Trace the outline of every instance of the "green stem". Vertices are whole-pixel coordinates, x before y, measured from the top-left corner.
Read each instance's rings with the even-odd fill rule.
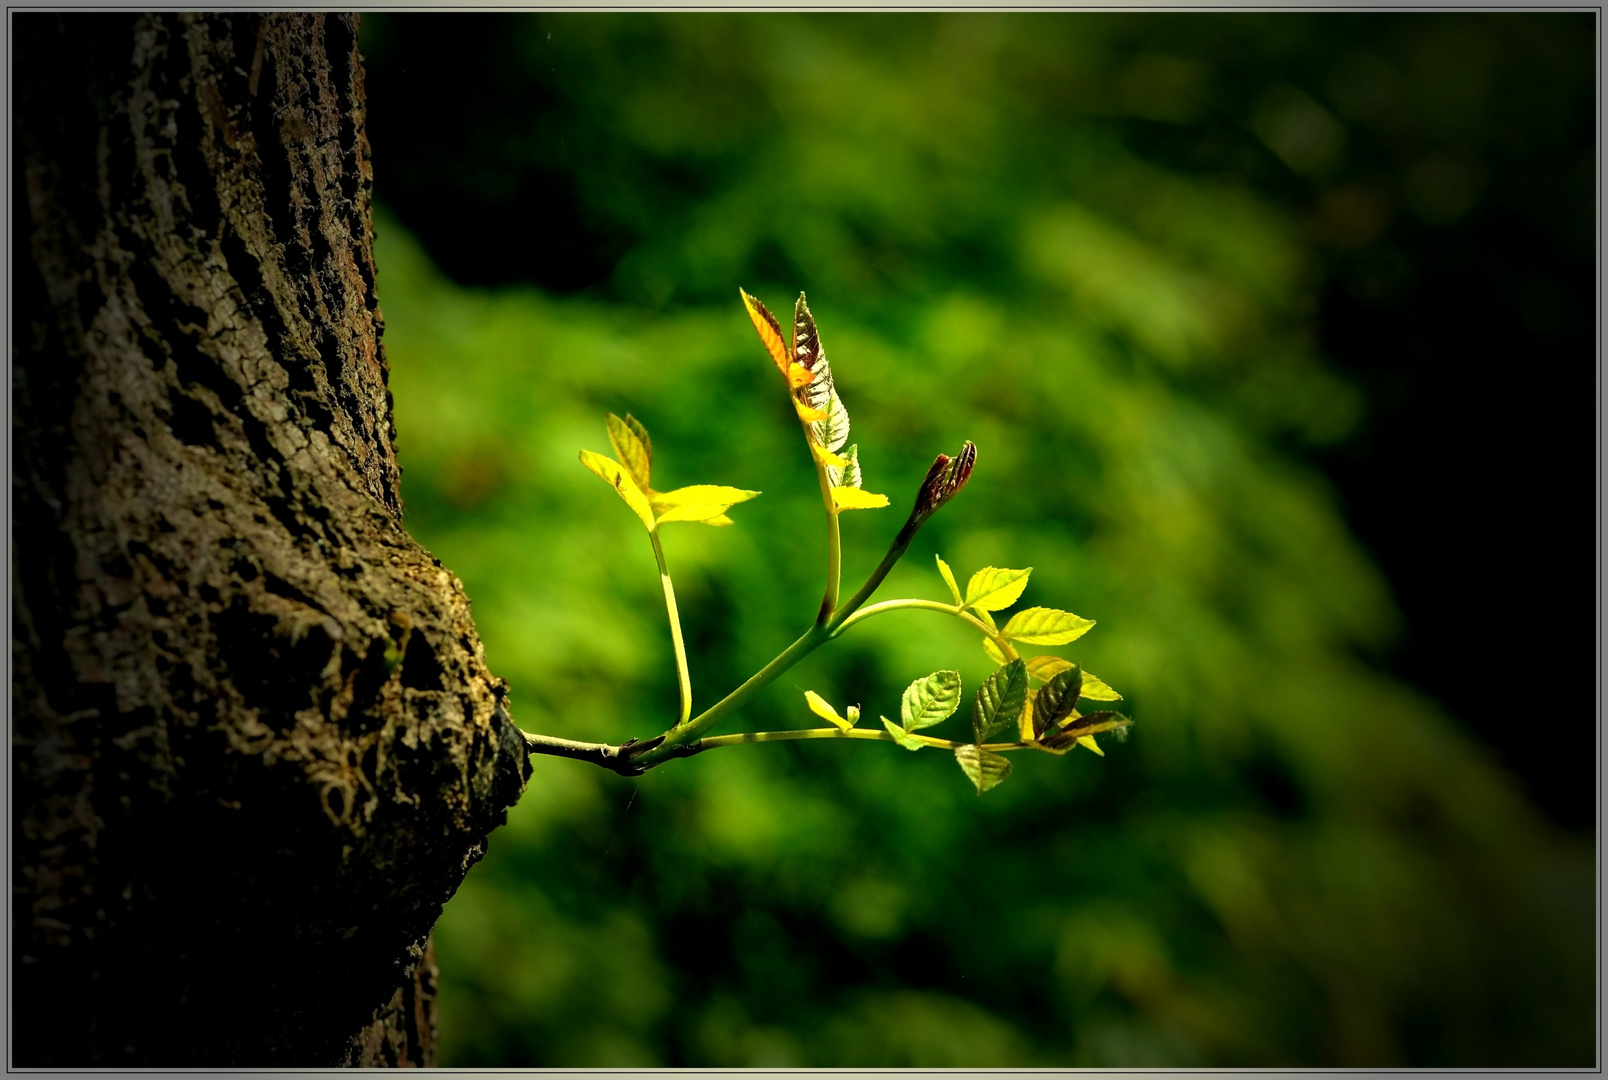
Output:
[[[828,558],[826,587],[816,624],[825,624],[836,612],[841,582],[841,544],[839,514],[831,494],[831,482],[825,465],[816,458],[815,465],[828,521]],[[806,439],[811,438],[806,428]]]
[[[1010,641],[996,629],[992,628],[970,612],[953,605],[935,601],[911,598],[885,601],[860,610],[835,625],[830,637],[835,638],[852,626],[865,619],[888,611],[906,609],[932,610],[952,615],[969,623],[994,641],[1008,660],[1018,659],[1019,655]]]
[[[833,637],[837,635],[855,613],[875,591],[907,550],[918,528],[912,521],[907,521],[895,538],[881,561],[858,590],[835,612],[827,625]]]
[[[680,709],[678,725],[686,723],[691,714],[692,701],[689,669],[673,586],[657,529],[649,529],[649,535],[661,577],[674,649],[680,690]]]
[[[892,742],[897,741],[885,730],[852,728],[847,730],[835,728],[819,728],[733,734],[706,738],[687,748],[694,753],[720,747],[753,743],[789,741],[808,739],[843,738]],[[969,743],[912,734],[909,738],[928,746],[953,750]],[[1031,743],[1013,742],[983,744],[981,748],[995,752],[1035,748]]]

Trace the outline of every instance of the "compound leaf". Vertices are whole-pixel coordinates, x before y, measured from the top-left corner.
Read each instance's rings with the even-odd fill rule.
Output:
[[[655,528],[654,516],[648,499],[625,468],[617,462],[593,451],[580,450],[580,459],[583,465],[613,487],[620,496],[637,515],[650,532]]]
[[[974,696],[972,724],[976,741],[981,744],[996,732],[1014,724],[1022,711],[1026,697],[1027,681],[1025,664],[1019,658],[1000,667],[987,678]]]
[[[905,690],[901,700],[901,723],[906,732],[917,731],[940,723],[955,712],[961,700],[962,683],[960,673],[952,670],[941,670],[912,682]]]
[[[1020,570],[986,567],[973,575],[968,584],[965,601],[966,605],[980,611],[996,611],[1010,606],[1018,600],[1026,586],[1032,567]]]
[[[1035,607],[1022,610],[1013,615],[1003,629],[1004,635],[1023,644],[1040,645],[1056,645],[1068,643],[1080,637],[1095,625],[1095,621],[1082,618],[1071,613],[1049,608]]]
[[[967,743],[954,750],[957,761],[965,774],[975,785],[979,795],[997,786],[1011,774],[1011,763],[1004,756]]]

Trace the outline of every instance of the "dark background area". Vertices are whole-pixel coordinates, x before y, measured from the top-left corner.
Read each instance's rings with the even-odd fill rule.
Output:
[[[1537,805],[1560,826],[1586,832],[1595,824],[1595,191],[1594,15],[1533,15],[1077,15],[1130,75],[1175,94],[1096,94],[1098,123],[1131,150],[1169,170],[1243,184],[1300,216],[1322,269],[1310,317],[1328,362],[1365,392],[1364,422],[1335,446],[1291,445],[1338,488],[1349,524],[1386,573],[1406,623],[1392,650],[1371,659],[1435,697],[1502,756]],[[419,237],[437,264],[459,284],[532,283],[547,291],[666,306],[707,297],[642,298],[613,274],[622,255],[717,188],[731,164],[722,156],[658,158],[596,124],[571,91],[573,74],[540,15],[365,15],[369,116],[378,197]],[[1339,128],[1293,124],[1313,102]],[[1524,702],[1492,690],[1503,683],[1539,692]],[[1067,86],[1067,110],[1087,112],[1088,95]],[[755,265],[756,277],[787,278],[787,266]],[[750,87],[712,86],[737,106]],[[653,35],[642,33],[640,62],[652,64]],[[1515,728],[1519,708],[1546,719]],[[632,63],[630,34],[618,62]]]

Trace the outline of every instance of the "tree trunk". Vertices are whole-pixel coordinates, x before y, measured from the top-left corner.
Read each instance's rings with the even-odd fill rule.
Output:
[[[299,1066],[431,1063],[434,1043],[430,928],[530,775],[522,740],[506,711],[506,685],[488,671],[460,582],[405,534],[372,251],[371,182],[355,17],[310,15],[15,15],[13,20],[16,244],[13,335],[13,1062],[20,1066]]]

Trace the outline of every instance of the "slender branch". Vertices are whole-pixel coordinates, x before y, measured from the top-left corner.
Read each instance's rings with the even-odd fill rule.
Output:
[[[912,516],[904,525],[896,536],[882,560],[856,592],[838,608],[827,625],[834,638],[839,630],[870,597],[907,550],[920,526]]]
[[[661,577],[674,649],[680,690],[680,711],[677,724],[684,724],[690,716],[692,703],[689,667],[672,583],[657,528],[648,531]]]
[[[831,637],[836,638],[853,625],[871,616],[894,610],[908,609],[931,610],[955,616],[970,624],[994,641],[1008,660],[1019,659],[1019,654],[1010,641],[998,629],[993,628],[971,613],[957,606],[936,601],[910,598],[885,601],[862,609],[838,623],[832,631]]]
[[[841,582],[841,543],[839,514],[831,494],[831,482],[825,464],[815,457],[815,466],[827,517],[828,531],[828,556],[826,588],[817,618],[817,624],[825,624],[836,612]],[[813,440],[806,425],[806,440]],[[812,459],[814,454],[812,442]]]
[[[528,753],[563,757],[578,760],[587,761],[626,776],[640,775],[646,769],[635,761],[634,748],[642,746],[655,747],[662,741],[661,737],[643,745],[632,739],[620,745],[581,742],[522,731]]]
[[[753,743],[791,741],[810,739],[841,738],[896,742],[892,735],[885,730],[854,728],[844,730],[835,728],[824,728],[742,733],[705,738],[687,748],[695,753],[720,747]],[[907,737],[925,745],[952,750],[971,743],[912,734]],[[1034,744],[1019,742],[982,744],[981,749],[999,752],[1037,748]]]

